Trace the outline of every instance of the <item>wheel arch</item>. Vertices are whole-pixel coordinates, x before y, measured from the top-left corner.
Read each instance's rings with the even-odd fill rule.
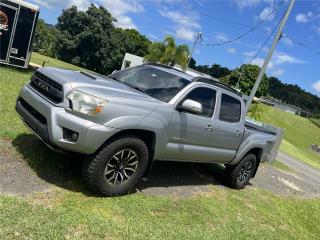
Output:
[[[107,145],[112,142],[116,139],[123,136],[135,136],[139,138],[144,141],[147,146],[148,150],[148,163],[146,171],[143,177],[143,179],[147,179],[149,176],[151,172],[155,153],[156,143],[156,139],[157,137],[155,132],[149,130],[137,129],[125,129],[127,130],[122,130],[116,133],[106,140],[97,151],[97,152]]]
[[[246,153],[245,156],[248,156],[246,155],[252,154],[256,156],[257,163],[253,173],[252,178],[256,177],[255,176],[261,161],[262,156],[263,152],[263,149],[261,148],[255,147],[257,148],[253,148]]]

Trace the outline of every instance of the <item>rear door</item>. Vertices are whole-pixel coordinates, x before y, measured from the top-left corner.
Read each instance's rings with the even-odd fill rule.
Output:
[[[4,62],[8,62],[8,59],[11,48],[12,42],[12,36],[14,35],[16,16],[17,18],[17,8],[4,4],[6,3],[0,2],[0,54],[0,61]]]
[[[226,92],[219,92],[219,108],[218,112],[215,117],[213,124],[213,132],[211,140],[212,144],[217,150],[215,157],[215,161],[225,163],[230,161],[234,158],[239,147],[242,141],[244,132],[244,118],[243,113],[244,104],[242,98]]]

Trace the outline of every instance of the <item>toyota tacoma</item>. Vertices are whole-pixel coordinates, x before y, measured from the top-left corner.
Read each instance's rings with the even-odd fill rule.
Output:
[[[264,124],[259,124],[246,120],[246,112],[245,101],[239,92],[217,81],[201,77],[195,77],[170,67],[153,63],[149,63],[116,72],[108,76],[103,76],[87,72],[48,67],[38,69],[27,84],[22,88],[16,103],[16,110],[26,125],[49,147],[59,151],[80,153],[86,155],[83,165],[83,174],[88,187],[94,192],[110,196],[128,193],[140,179],[148,176],[154,161],[175,161],[205,163],[217,163],[225,165],[225,177],[231,187],[238,189],[243,188],[255,175],[260,163],[268,159],[276,139],[276,129]]]

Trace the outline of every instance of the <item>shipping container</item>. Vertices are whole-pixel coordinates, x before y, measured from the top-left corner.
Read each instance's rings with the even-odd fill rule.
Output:
[[[1,0],[0,3],[0,64],[3,64],[26,68],[28,67],[31,55],[32,47],[32,42],[39,14],[39,7],[27,2],[20,0]]]

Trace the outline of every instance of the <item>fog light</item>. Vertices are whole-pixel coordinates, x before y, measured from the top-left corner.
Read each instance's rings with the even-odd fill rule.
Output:
[[[76,132],[66,128],[63,128],[63,136],[64,140],[71,142],[77,142],[79,134]]]

